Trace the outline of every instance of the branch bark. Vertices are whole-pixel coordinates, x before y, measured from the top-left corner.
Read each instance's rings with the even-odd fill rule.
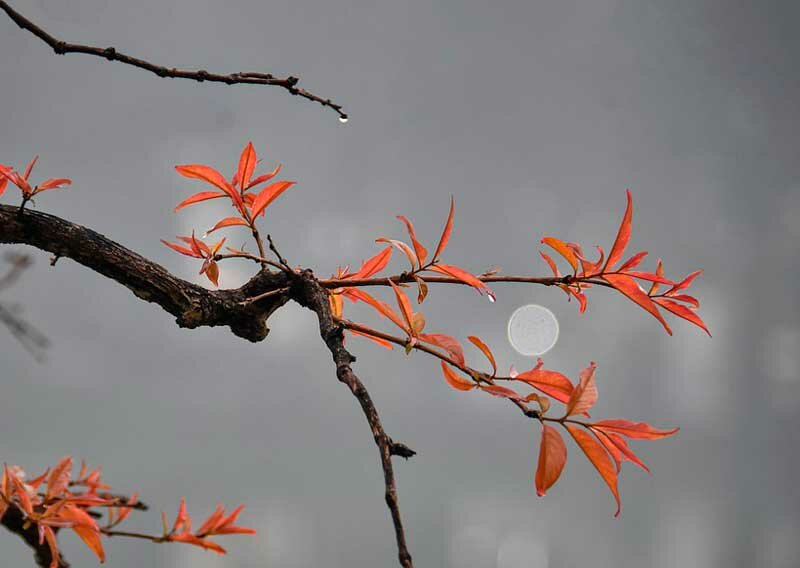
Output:
[[[293,76],[280,78],[268,73],[250,72],[242,72],[225,75],[201,70],[192,71],[166,67],[127,55],[111,47],[103,48],[94,46],[68,43],[53,36],[23,16],[4,1],[0,0],[0,6],[19,27],[30,32],[51,47],[56,54],[81,53],[101,57],[110,61],[115,61],[149,71],[160,77],[189,79],[200,82],[204,81],[222,83],[229,85],[238,84],[269,85],[281,87],[293,95],[318,103],[335,111],[343,122],[349,117],[339,105],[326,98],[321,97],[297,86],[299,79]]]
[[[29,523],[26,524],[26,520],[21,511],[15,506],[9,506],[2,518],[0,524],[9,531],[21,537],[34,551],[34,556],[36,565],[42,568],[47,568],[51,565],[52,556],[49,548],[46,542],[40,544],[37,525]],[[59,554],[59,568],[68,568],[71,566]]]

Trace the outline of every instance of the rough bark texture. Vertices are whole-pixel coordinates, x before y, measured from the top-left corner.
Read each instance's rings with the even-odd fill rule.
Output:
[[[34,558],[37,566],[43,568],[47,568],[51,565],[52,556],[49,548],[46,543],[40,545],[37,526],[33,524],[26,524],[26,523],[21,511],[15,506],[10,506],[0,521],[1,525],[11,532],[21,537],[34,551]],[[59,554],[59,568],[69,568],[70,566]]]

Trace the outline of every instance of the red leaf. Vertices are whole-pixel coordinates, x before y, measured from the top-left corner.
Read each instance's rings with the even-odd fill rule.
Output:
[[[188,164],[186,165],[179,165],[175,166],[176,171],[185,177],[202,180],[215,186],[222,190],[230,198],[241,212],[244,207],[243,203],[239,194],[218,171],[208,166],[199,164]]]
[[[204,271],[207,277],[215,286],[219,286],[218,280],[219,276],[219,271],[218,264],[212,260],[208,265],[207,269]]]
[[[361,267],[358,272],[348,276],[345,278],[352,279],[368,278],[376,273],[384,269],[390,260],[392,252],[392,247],[390,246],[382,250],[368,260],[362,263]]]
[[[601,271],[600,265],[601,266],[605,257],[603,249],[599,246],[596,247],[599,253],[599,258],[597,262],[593,263],[578,253],[576,253],[581,263],[584,275],[589,276],[595,275]]]
[[[417,265],[416,266],[417,258],[416,253],[405,243],[401,241],[392,239],[380,238],[375,241],[390,244],[405,254],[410,263],[412,272],[416,269]]]
[[[608,438],[607,434],[597,430],[592,430],[592,432],[600,443],[601,443],[613,460],[615,464],[617,473],[619,474],[621,470],[621,465],[624,458],[619,448]]]
[[[60,495],[69,486],[70,475],[73,463],[71,456],[64,456],[53,469],[48,478],[47,483],[47,489],[45,499],[48,500]]]
[[[251,218],[254,219],[281,194],[297,182],[289,181],[279,181],[281,182],[276,182],[266,187],[257,195],[252,204],[251,209]]]
[[[665,298],[655,298],[653,301],[666,309],[676,315],[696,325],[702,329],[711,337],[710,332],[700,317],[689,308],[683,305]]]
[[[225,549],[212,541],[199,537],[187,532],[186,533],[176,534],[169,536],[168,540],[177,542],[181,542],[197,546],[209,550],[211,550],[220,555],[226,554]]]
[[[388,280],[395,294],[397,302],[405,321],[408,326],[406,330],[411,336],[415,335],[413,322],[414,320],[412,307],[410,301],[403,291],[391,280]]]
[[[595,374],[596,364],[592,361],[589,366],[580,372],[580,381],[573,391],[567,404],[565,416],[569,416],[575,414],[587,414],[595,403],[598,397],[597,389],[594,378]]]
[[[52,178],[43,182],[36,187],[35,193],[39,193],[43,191],[62,188],[60,186],[67,185],[71,185],[72,181],[66,178]]]
[[[694,272],[689,275],[683,280],[675,285],[669,290],[664,294],[671,295],[681,290],[688,288],[696,277],[700,275],[703,271],[702,269]]]
[[[438,245],[433,256],[434,261],[438,259],[439,255],[443,252],[447,245],[451,235],[454,215],[454,199],[451,195],[451,201],[449,213],[445,226]]]
[[[570,248],[562,241],[554,237],[547,236],[541,239],[541,243],[548,245],[566,259],[572,267],[574,271],[577,271],[578,263],[578,259],[574,251]]]
[[[412,241],[412,244],[416,254],[419,266],[422,267],[425,263],[427,256],[427,251],[423,245],[417,240],[413,224],[404,216],[401,215],[396,217],[405,224],[410,237]]]
[[[252,142],[249,142],[241,153],[236,176],[241,188],[246,188],[249,186],[251,178],[257,163],[257,156],[252,144]]]
[[[0,197],[4,193],[7,186],[8,180],[6,176],[6,172],[10,171],[10,167],[0,164]]]
[[[376,343],[381,346],[390,350],[393,350],[393,345],[389,342],[381,338],[371,335],[367,333],[356,330],[349,330],[352,334],[364,337]]]
[[[618,434],[611,432],[591,428],[593,432],[615,458],[617,458],[612,447],[616,449],[617,453],[623,458],[637,465],[649,474],[651,471],[629,447],[626,440]],[[619,463],[618,470],[619,472]]]
[[[610,270],[621,258],[630,239],[632,214],[633,210],[631,191],[626,189],[627,201],[627,207],[619,228],[618,233],[610,252],[604,268],[604,272]]]
[[[596,422],[591,425],[594,428],[610,432],[621,434],[630,438],[643,439],[657,439],[667,437],[672,435],[679,431],[679,427],[669,430],[659,430],[644,422],[635,423],[631,421],[623,419],[609,419]]]
[[[694,297],[689,295],[681,294],[677,294],[673,295],[670,295],[669,299],[672,300],[685,302],[691,305],[696,308],[700,307],[699,306],[699,301]]]
[[[273,178],[279,173],[281,168],[281,164],[278,164],[272,172],[259,176],[250,182],[249,186],[245,186],[245,190],[249,189],[267,181]]]
[[[22,175],[22,179],[27,181],[28,180],[33,168],[38,160],[39,156],[37,154],[29,163],[26,167],[25,171]]]
[[[547,425],[543,425],[537,468],[535,475],[535,485],[538,497],[544,496],[547,490],[554,485],[560,476],[566,463],[567,455],[566,447],[562,438],[558,431],[554,428]]]
[[[572,382],[564,375],[555,371],[536,368],[519,374],[514,379],[525,382],[540,391],[563,403],[567,403],[574,389]]]
[[[194,252],[194,251],[180,245],[168,242],[162,239],[160,240],[163,244],[184,255],[196,258],[202,258],[202,255]]]
[[[661,275],[652,273],[635,271],[627,271],[626,274],[633,277],[653,282],[654,283],[674,285],[674,282],[665,278]]]
[[[226,197],[226,194],[214,191],[205,191],[194,194],[177,205],[174,210],[176,212],[185,207],[202,201],[224,197]]]
[[[660,278],[664,277],[663,276],[663,265],[662,260],[660,257],[657,262],[655,275]],[[649,296],[653,296],[659,288],[659,283],[656,281],[654,281],[648,293]]]
[[[639,305],[653,315],[662,325],[669,334],[673,335],[670,328],[659,312],[656,306],[648,295],[639,286],[633,278],[627,275],[617,274],[606,274],[601,276],[616,289],[631,300]]]
[[[249,226],[249,224],[243,219],[239,217],[228,217],[223,219],[216,224],[210,229],[205,234],[209,234],[217,230],[225,227],[234,226]]]
[[[490,385],[480,385],[480,389],[495,396],[520,401],[524,400],[526,398],[509,388],[492,384]]]
[[[614,516],[618,516],[621,510],[621,506],[617,483],[618,479],[615,467],[611,459],[606,451],[600,443],[588,433],[574,425],[565,422],[564,426],[568,431],[606,483],[611,491],[617,503],[617,510]]]
[[[443,349],[461,366],[465,366],[465,361],[463,349],[458,341],[454,338],[448,335],[442,334],[420,334],[419,337],[422,341],[432,344]]]
[[[496,361],[489,347],[479,338],[475,336],[468,336],[468,340],[472,342],[486,357],[489,361],[493,369],[492,376],[495,376],[497,372],[497,368]]]
[[[647,256],[648,252],[642,251],[637,253],[623,263],[623,265],[619,267],[618,272],[624,272],[639,265],[643,259]]]
[[[456,266],[439,263],[430,267],[430,270],[438,272],[457,279],[474,288],[480,293],[486,292],[490,300],[494,302],[496,297],[492,290],[484,283],[470,273]]]
[[[443,361],[441,361],[441,366],[444,377],[450,386],[456,390],[467,391],[471,390],[476,386],[475,383],[456,374],[450,367],[450,366]]]
[[[401,317],[387,304],[373,297],[367,293],[357,288],[345,288],[343,294],[353,300],[360,300],[370,305],[377,310],[380,314],[389,319],[399,327],[405,331],[406,331],[406,327]]]
[[[553,273],[554,277],[561,278],[561,275],[555,263],[551,257],[545,253],[540,251],[539,253],[542,257],[547,263]]]

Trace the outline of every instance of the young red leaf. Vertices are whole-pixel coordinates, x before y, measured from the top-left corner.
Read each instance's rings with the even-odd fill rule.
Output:
[[[202,255],[194,251],[180,245],[168,242],[162,239],[161,238],[161,242],[165,245],[178,252],[187,256],[198,258],[202,258]]]
[[[605,433],[595,430],[591,430],[597,439],[605,449],[613,460],[616,467],[617,474],[619,474],[621,470],[621,465],[624,458],[620,450],[608,437]]]
[[[430,270],[455,278],[474,288],[480,293],[486,292],[491,302],[496,301],[496,296],[488,286],[472,274],[456,266],[439,263],[430,267]]]
[[[620,260],[630,239],[632,214],[633,210],[631,191],[626,189],[627,201],[627,207],[619,228],[618,233],[610,252],[603,271],[610,271],[616,263]]]
[[[611,491],[617,504],[617,509],[614,515],[615,517],[619,515],[621,509],[621,505],[617,483],[618,483],[617,473],[614,464],[606,451],[600,443],[588,433],[573,424],[565,423],[564,426],[590,461],[594,466]]]
[[[660,257],[657,262],[655,275],[660,278],[664,277],[663,276],[663,265],[662,260]],[[659,288],[659,284],[657,281],[653,281],[653,284],[648,292],[648,296],[654,296]]]
[[[228,217],[223,219],[217,223],[205,233],[209,234],[219,229],[232,226],[249,226],[249,224],[243,219],[239,217]]]
[[[606,274],[601,276],[616,289],[631,300],[639,305],[656,318],[663,326],[669,335],[672,335],[672,331],[659,312],[656,306],[651,299],[639,286],[633,278],[627,275],[617,274]]]
[[[215,261],[210,261],[206,269],[205,273],[207,277],[215,286],[219,286],[218,280],[219,276],[219,270],[218,265]]]
[[[415,335],[413,332],[413,312],[410,301],[403,291],[396,285],[390,279],[389,282],[394,292],[402,315],[407,325],[406,331],[411,335]]]
[[[618,270],[620,272],[624,272],[639,265],[643,259],[647,256],[648,252],[642,251],[637,253],[630,258],[621,265]]]
[[[674,314],[696,325],[702,329],[711,337],[710,332],[700,317],[695,312],[683,305],[665,298],[654,298],[653,301]]]
[[[596,247],[599,253],[599,259],[594,263],[583,257],[580,253],[576,253],[581,263],[582,268],[584,276],[591,276],[601,272],[601,266],[605,257],[603,249],[599,246]]]
[[[563,403],[567,403],[574,389],[572,382],[564,375],[555,371],[534,368],[528,371],[518,374],[515,379],[526,383],[540,391]]]
[[[180,203],[175,207],[174,211],[176,212],[185,207],[193,204],[207,200],[220,198],[222,197],[226,197],[226,194],[214,191],[205,191],[203,192],[199,192],[191,196]]]
[[[434,261],[438,259],[440,254],[443,252],[447,245],[451,235],[454,215],[454,199],[451,195],[451,201],[449,213],[443,232],[433,257]]]
[[[393,239],[380,238],[375,240],[378,242],[390,244],[402,252],[403,252],[409,261],[411,266],[411,270],[414,271],[417,266],[417,256],[415,252],[405,243],[401,241]]]
[[[244,189],[248,187],[257,163],[257,156],[251,141],[248,143],[241,153],[236,176],[240,187]]]
[[[525,397],[522,396],[513,390],[509,388],[498,385],[491,384],[489,385],[480,385],[480,389],[488,393],[498,397],[511,399],[512,400],[523,401]]]
[[[464,366],[465,364],[465,360],[462,346],[460,344],[456,339],[448,335],[442,334],[420,334],[419,337],[422,341],[432,344],[445,350],[459,365]]]
[[[356,330],[350,329],[350,333],[366,338],[387,349],[393,350],[393,345],[389,342],[381,338]]]
[[[215,186],[222,190],[230,198],[241,212],[244,207],[243,203],[239,194],[218,171],[208,166],[199,164],[188,164],[186,165],[179,165],[175,166],[176,171],[185,177],[202,180]]]
[[[538,463],[535,475],[535,485],[538,497],[544,496],[547,490],[554,485],[560,476],[566,463],[567,455],[566,447],[562,438],[558,431],[554,428],[547,425],[542,425],[542,434],[538,459]]]
[[[374,308],[382,315],[390,320],[401,329],[406,330],[406,324],[398,314],[387,304],[373,297],[367,293],[357,288],[345,288],[343,294],[352,300],[359,300],[368,304]]]
[[[249,185],[245,186],[245,190],[252,188],[273,178],[280,172],[281,168],[281,164],[278,164],[273,171],[263,175],[259,176],[250,182]]]
[[[551,257],[545,253],[540,251],[539,253],[542,258],[546,261],[550,268],[555,278],[561,278],[561,274],[557,267],[557,266]]]
[[[600,430],[589,427],[592,431],[609,451],[617,460],[617,454],[612,450],[612,446],[616,449],[621,458],[630,461],[638,466],[648,473],[651,473],[650,469],[640,459],[629,447],[626,440],[621,436],[613,432]],[[619,463],[617,468],[619,472]]]
[[[689,304],[695,308],[699,308],[699,301],[694,297],[689,295],[681,294],[674,294],[669,296],[669,299],[672,300],[685,302]]]
[[[679,428],[664,430],[657,429],[644,422],[635,423],[631,421],[623,419],[609,419],[596,422],[591,425],[594,429],[599,429],[605,432],[614,432],[631,438],[642,439],[657,439],[671,436],[678,432]]]
[[[468,340],[474,344],[486,357],[489,361],[491,365],[493,370],[492,374],[493,378],[497,372],[497,368],[496,361],[489,347],[479,338],[475,336],[468,336]]]
[[[66,178],[52,178],[47,180],[46,180],[37,186],[34,193],[39,193],[47,190],[58,189],[65,185],[71,185],[72,181]]]
[[[254,219],[262,212],[279,196],[297,182],[291,181],[279,181],[271,184],[267,186],[257,195],[252,204],[251,209],[251,217]]]
[[[541,239],[541,243],[548,245],[566,259],[572,267],[574,271],[577,271],[578,264],[578,260],[575,254],[575,252],[562,241],[554,237],[547,236]]]
[[[700,275],[703,271],[702,269],[694,272],[689,275],[680,282],[676,284],[669,290],[664,295],[672,295],[677,292],[684,289],[688,288],[696,277]]]
[[[106,559],[100,538],[99,530],[95,521],[83,510],[72,505],[68,505],[59,511],[59,517],[72,522],[72,529],[97,556],[101,563]]]
[[[220,555],[226,554],[226,550],[222,547],[212,541],[198,537],[188,532],[170,535],[168,539],[170,541],[181,542],[197,546],[207,550],[210,550]]]
[[[27,181],[28,180],[33,168],[38,160],[39,156],[37,154],[29,163],[26,167],[25,171],[22,175],[22,179],[26,180]]]
[[[361,267],[358,272],[348,276],[345,278],[354,279],[369,278],[386,267],[391,257],[392,251],[392,246],[385,248],[369,259],[362,263]]]
[[[580,372],[580,382],[574,389],[567,404],[565,416],[577,414],[584,414],[588,415],[588,412],[596,402],[598,395],[595,379],[596,364],[592,361],[589,366]]]
[[[401,215],[396,217],[405,224],[413,245],[419,266],[422,267],[425,263],[427,256],[427,251],[423,245],[417,240],[413,225],[409,219]]]
[[[0,197],[4,193],[7,186],[8,180],[6,176],[6,172],[10,171],[10,167],[0,164]]]
[[[48,500],[60,495],[69,486],[70,475],[73,464],[72,458],[68,456],[64,456],[53,469],[50,474],[47,481],[47,490],[44,499]]]
[[[428,287],[426,282],[420,277],[415,275],[414,278],[418,285],[418,295],[417,299],[419,305],[423,302],[426,297],[428,293]]]
[[[658,274],[645,272],[635,271],[627,271],[626,274],[635,278],[649,281],[654,283],[672,285],[676,284],[673,281],[669,280]]]
[[[450,367],[450,366],[443,361],[441,361],[441,366],[444,377],[448,384],[453,388],[457,390],[466,391],[473,389],[476,385],[475,383],[456,374]]]

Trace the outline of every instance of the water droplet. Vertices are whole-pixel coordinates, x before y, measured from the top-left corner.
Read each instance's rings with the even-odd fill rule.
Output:
[[[508,324],[508,337],[512,347],[521,354],[527,356],[534,356],[543,354],[552,348],[558,339],[559,331],[558,323],[553,313],[546,308],[538,305],[525,305],[516,310],[511,317]]]
[[[488,293],[487,296],[488,301],[491,303],[495,303],[496,301],[496,297],[492,294]]]
[[[209,233],[207,230],[206,232],[205,232],[201,235],[201,239],[206,239]]]
[[[348,122],[349,118],[345,115],[346,116],[340,116],[338,120],[339,120],[340,123],[345,124]]]

